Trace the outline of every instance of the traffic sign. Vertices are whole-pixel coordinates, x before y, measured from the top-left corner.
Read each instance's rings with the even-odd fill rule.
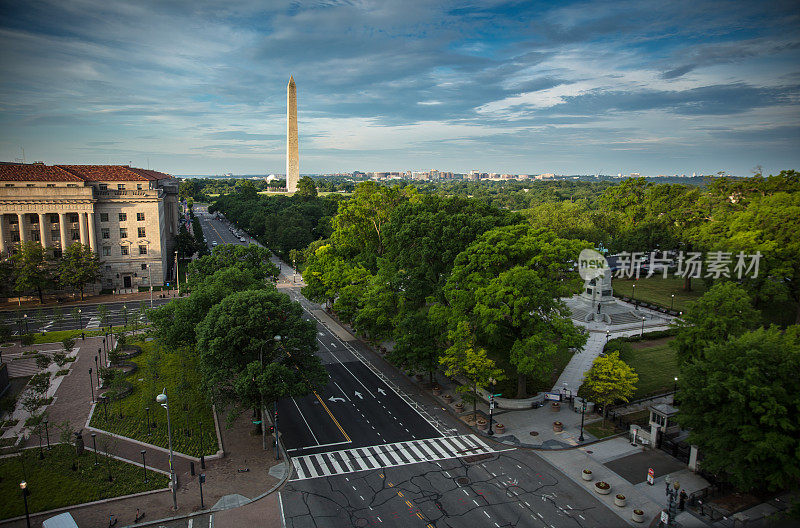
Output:
[[[654,471],[653,467],[648,469],[647,481],[649,485],[654,485]]]
[[[256,425],[260,425],[262,422],[262,420],[253,420],[252,423]]]

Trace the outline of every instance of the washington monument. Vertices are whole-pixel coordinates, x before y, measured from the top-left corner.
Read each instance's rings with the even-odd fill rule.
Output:
[[[291,193],[296,191],[299,178],[298,126],[297,121],[297,105],[296,86],[292,75],[287,86],[287,132],[286,165],[287,191]]]

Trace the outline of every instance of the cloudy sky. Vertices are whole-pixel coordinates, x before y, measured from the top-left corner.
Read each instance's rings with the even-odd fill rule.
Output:
[[[800,8],[796,1],[665,1],[532,2],[404,0],[395,2],[327,1],[79,0],[0,0],[0,161],[22,158],[50,163],[129,163],[177,174],[284,173],[286,83],[293,74],[298,86],[301,172],[427,169],[524,173],[729,173],[748,176],[759,164],[767,173],[800,166]]]

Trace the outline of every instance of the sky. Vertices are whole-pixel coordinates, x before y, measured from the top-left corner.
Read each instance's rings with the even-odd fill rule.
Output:
[[[128,164],[175,174],[262,174],[285,173],[286,87],[290,74],[297,82],[301,173],[437,169],[525,174],[716,174],[750,175],[760,167],[765,174],[800,167],[800,5],[797,1],[665,1],[535,2],[405,0],[393,2],[329,1],[79,0],[0,0],[0,161],[22,160],[49,163]]]

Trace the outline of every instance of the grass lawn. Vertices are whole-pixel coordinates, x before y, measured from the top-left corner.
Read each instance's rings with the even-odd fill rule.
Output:
[[[34,333],[34,344],[51,343],[60,343],[64,338],[70,337],[76,340],[76,346],[80,346],[80,340],[81,332],[83,331],[86,337],[101,335],[105,334],[105,329],[91,330],[84,330],[68,330],[39,333]],[[134,326],[129,324],[125,329],[125,331],[134,331]],[[115,326],[113,330],[115,334],[123,328]],[[139,325],[138,330],[146,327],[143,325]]]
[[[636,391],[631,399],[634,400],[644,398],[651,395],[668,392],[674,390],[674,378],[679,373],[675,352],[669,345],[670,340],[675,339],[670,337],[641,342],[629,343],[631,350],[620,354],[620,358],[633,368],[639,376],[639,380]]]
[[[52,451],[45,450],[45,458],[40,461],[38,449],[26,449],[19,455],[0,459],[0,498],[0,519],[24,515],[24,506],[19,485],[25,479],[29,489],[28,504],[30,512],[37,512],[119,496],[167,487],[169,479],[165,475],[147,470],[149,483],[144,483],[142,467],[98,455],[99,465],[94,466],[94,453],[89,449],[80,457],[75,457],[75,449],[72,445],[59,444],[52,446]],[[72,469],[72,460],[76,460],[76,471]],[[109,483],[109,463],[113,480]]]
[[[604,427],[602,420],[590,423],[584,425],[584,430],[596,438],[601,439],[622,432],[617,430],[613,423],[613,422],[607,420]]]
[[[158,351],[157,341],[139,342],[132,343],[142,347],[144,353],[130,360],[138,365],[139,369],[124,379],[135,387],[132,393],[120,400],[109,402],[106,409],[100,403],[95,409],[90,425],[97,428],[162,447],[168,448],[168,434],[166,412],[154,399],[166,387],[169,398],[173,445],[175,451],[198,457],[202,454],[209,455],[216,453],[218,447],[211,405],[200,394],[200,374],[190,357],[184,358],[185,366],[181,366],[182,358],[179,352]],[[146,424],[147,406],[151,422],[155,422],[155,427],[151,427],[149,433]],[[202,421],[202,435],[199,428]],[[185,373],[183,380],[180,372]]]
[[[674,311],[686,311],[689,303],[698,299],[705,293],[706,289],[705,283],[698,279],[692,279],[692,291],[687,292],[683,288],[685,281],[681,278],[670,277],[663,279],[659,274],[652,277],[635,280],[628,280],[616,279],[611,282],[615,294],[624,296],[631,297],[635,286],[635,299],[647,303],[656,304],[669,309],[673,301],[671,295],[674,294]]]
[[[572,356],[569,351],[565,351],[558,354],[553,360],[553,367],[549,375],[545,375],[540,377],[528,376],[527,379],[526,389],[528,396],[534,395],[541,391],[547,391],[551,390],[563,370],[569,362]],[[497,383],[495,387],[495,394],[499,393],[506,398],[515,398],[517,394],[517,379],[515,370],[506,357],[504,358],[490,354],[490,358],[495,361],[496,365],[504,370],[506,379]]]

